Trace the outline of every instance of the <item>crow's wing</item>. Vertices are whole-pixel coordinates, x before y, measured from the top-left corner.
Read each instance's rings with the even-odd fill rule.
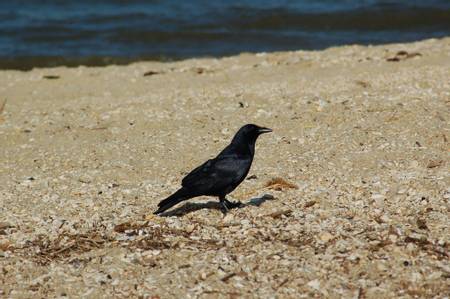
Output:
[[[243,158],[236,155],[225,155],[223,156],[219,156],[214,159],[209,160],[192,171],[182,180],[182,186],[200,195],[227,193],[234,189],[245,177],[251,165],[251,158]]]
[[[199,178],[203,177],[210,171],[215,159],[210,159],[201,165],[192,170],[191,172],[184,177],[182,181],[182,185],[183,187],[187,187],[193,183]]]

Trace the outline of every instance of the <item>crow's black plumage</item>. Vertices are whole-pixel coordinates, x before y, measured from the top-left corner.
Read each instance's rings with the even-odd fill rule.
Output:
[[[158,205],[158,209],[154,214],[160,214],[180,202],[194,197],[206,195],[219,197],[220,202],[225,210],[241,205],[238,203],[232,203],[226,199],[226,195],[234,190],[246,177],[250,169],[253,159],[255,151],[255,144],[259,135],[273,131],[270,129],[251,124],[247,124],[241,128],[235,135],[230,144],[215,158],[207,161],[189,173],[182,181],[182,187],[169,197],[161,201]]]

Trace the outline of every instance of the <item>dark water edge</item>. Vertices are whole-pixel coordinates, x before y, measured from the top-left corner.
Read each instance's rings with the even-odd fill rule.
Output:
[[[135,62],[148,61],[168,62],[186,59],[188,57],[182,58],[157,56],[137,57],[118,57],[98,56],[76,57],[48,56],[29,56],[25,57],[0,57],[0,70],[11,70],[28,71],[37,68],[49,68],[62,66],[71,67],[85,66],[92,67],[98,67],[112,65],[127,65]]]
[[[174,56],[176,55],[168,56],[159,55],[147,56],[126,57],[114,56],[92,56],[74,57],[52,56],[39,56],[11,57],[0,57],[0,70],[11,70],[28,71],[37,68],[48,68],[64,66],[69,67],[87,66],[88,67],[99,67],[113,65],[128,65],[137,62],[149,62],[153,61],[162,62],[170,62],[183,60],[193,58],[216,58],[227,57],[244,53],[257,53],[262,51],[236,51],[218,55],[210,55]],[[432,37],[424,37],[423,39],[397,40],[389,42],[371,43],[355,43],[331,45],[328,47],[309,49],[293,48],[279,49],[272,51],[263,51],[266,52],[291,51],[300,50],[323,50],[330,47],[350,45],[375,45],[395,43],[406,43],[424,40],[431,38],[442,38],[449,37],[445,34]]]
[[[35,67],[76,66],[103,66],[113,64],[126,64],[137,61],[168,61],[199,57],[220,57],[234,55],[245,52],[266,52],[300,50],[319,50],[335,46],[355,44],[368,45],[411,42],[431,38],[440,38],[450,36],[450,0],[317,0],[313,1],[303,0],[294,1],[282,0],[240,0],[220,1],[192,0],[188,1],[174,0],[16,0],[12,1],[0,1],[0,69],[28,70]]]

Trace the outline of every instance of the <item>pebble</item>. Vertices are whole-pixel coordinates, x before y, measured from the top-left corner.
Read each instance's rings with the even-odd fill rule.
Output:
[[[0,239],[0,250],[6,251],[7,250],[8,250],[11,245],[10,241],[7,239]]]
[[[320,240],[324,242],[327,242],[333,239],[334,237],[333,235],[327,232],[324,232],[319,235]]]
[[[310,287],[316,290],[320,290],[321,284],[319,280],[317,279],[315,279],[310,281],[306,284]]]
[[[0,229],[5,229],[9,228],[14,227],[11,223],[3,221],[1,221],[0,224]]]

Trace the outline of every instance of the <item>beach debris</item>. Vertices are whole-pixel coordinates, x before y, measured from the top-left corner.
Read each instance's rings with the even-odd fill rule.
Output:
[[[325,107],[327,107],[329,103],[329,102],[323,100],[319,100],[318,104],[317,111],[323,111]]]
[[[3,112],[6,105],[7,100],[5,99],[0,105],[0,114]]]
[[[2,115],[3,112],[5,108],[7,100],[5,99],[4,101],[0,103],[0,121],[1,123],[4,119]]]
[[[367,88],[371,86],[370,83],[369,83],[365,81],[360,80],[356,80],[355,83],[360,86],[364,88]]]
[[[226,282],[233,277],[237,275],[237,273],[233,272],[231,273],[230,273],[226,275],[222,278],[221,279],[222,282]]]
[[[64,258],[68,258],[77,253],[84,253],[96,249],[102,248],[111,243],[113,239],[103,233],[94,230],[86,233],[71,233],[65,232],[61,233],[56,236],[39,235],[35,238],[26,242],[24,246],[14,248],[14,252],[31,258],[40,265],[47,265],[55,260],[59,260]],[[11,245],[7,247],[11,250]]]
[[[438,167],[442,165],[444,161],[442,160],[432,160],[427,164],[427,168],[434,168]]]
[[[124,233],[125,231],[140,228],[134,224],[133,224],[129,222],[126,222],[124,223],[119,224],[114,227],[114,231],[118,233]]]
[[[407,236],[406,235],[404,242],[407,243],[414,243],[422,245],[430,244],[430,243],[427,238],[427,236],[421,234],[415,233],[413,233]]]
[[[254,180],[258,178],[257,175],[254,174],[249,176],[245,179],[250,180]]]
[[[150,221],[156,221],[160,219],[161,218],[157,216],[152,213],[152,214],[145,215],[143,218],[145,219],[143,220]]]
[[[5,251],[9,250],[11,248],[11,244],[9,240],[7,239],[0,239],[0,250]]]
[[[199,67],[194,67],[186,70],[188,71],[192,71],[197,74],[201,75],[202,74],[213,73],[216,71],[208,67],[197,66]]]
[[[248,108],[249,106],[249,104],[245,102],[239,101],[238,104],[239,104],[239,108]]]
[[[196,67],[192,68],[193,71],[198,74],[212,73],[216,72],[214,70],[204,67]]]
[[[14,227],[15,226],[10,223],[5,221],[1,221],[0,224],[0,230],[6,229]]]
[[[285,210],[276,211],[268,215],[266,215],[275,219],[281,218],[283,216],[288,216],[294,212],[290,209],[283,209]]]
[[[306,284],[310,287],[315,290],[319,291],[321,287],[321,284],[319,280],[317,279],[315,279],[310,281]]]
[[[156,75],[160,74],[163,74],[163,72],[159,71],[155,71],[151,70],[146,72],[142,75],[145,76],[143,77]]]
[[[334,239],[334,237],[331,233],[327,232],[324,232],[319,235],[319,239],[324,242],[328,242],[333,239]]]
[[[305,203],[304,208],[306,208],[314,206],[316,203],[316,201],[314,200],[310,200],[312,201],[309,201]]]
[[[198,74],[201,74],[205,72],[207,70],[204,68],[200,67],[193,70]]]
[[[386,61],[392,62],[396,62],[404,60],[415,57],[419,57],[423,55],[422,54],[418,52],[414,52],[408,53],[407,51],[401,50],[403,51],[398,51],[395,55],[395,56],[387,58]]]
[[[58,79],[61,77],[58,75],[44,75],[43,77],[44,79],[53,80]]]
[[[298,189],[298,186],[285,180],[285,179],[277,177],[270,180],[265,184],[265,187],[270,189],[278,191],[282,191],[286,189]]]
[[[289,278],[285,278],[283,281],[278,284],[279,285],[274,288],[277,290],[282,287],[291,280]]]
[[[426,222],[427,221],[423,218],[417,218],[416,222],[419,229],[422,229],[427,230],[428,228]]]

